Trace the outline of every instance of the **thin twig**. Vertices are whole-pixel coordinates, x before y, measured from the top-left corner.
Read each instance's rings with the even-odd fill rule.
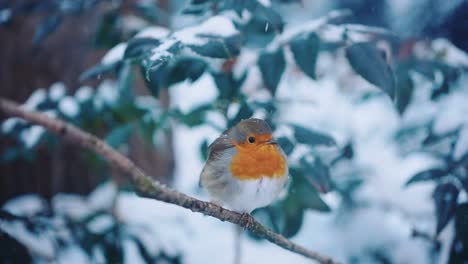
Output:
[[[303,247],[292,242],[283,236],[272,231],[262,225],[249,215],[248,217],[239,213],[225,209],[212,203],[199,200],[169,188],[152,179],[143,172],[131,161],[123,155],[96,137],[66,122],[51,118],[41,113],[26,110],[19,105],[7,99],[0,98],[0,111],[3,111],[7,116],[18,117],[26,120],[32,123],[43,126],[49,131],[58,135],[75,144],[93,151],[101,155],[109,161],[115,168],[120,170],[130,176],[136,190],[141,196],[177,205],[188,209],[194,212],[197,212],[214,217],[222,221],[227,221],[241,226],[255,234],[285,249],[322,263],[332,264],[337,263],[329,257]]]

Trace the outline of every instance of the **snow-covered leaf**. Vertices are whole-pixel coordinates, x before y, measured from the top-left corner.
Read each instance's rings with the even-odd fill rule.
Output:
[[[107,52],[103,58],[101,59],[101,63],[111,65],[117,63],[123,59],[124,58],[124,54],[127,48],[128,43],[119,43],[119,44],[115,46]]]
[[[126,59],[130,59],[139,58],[144,55],[150,51],[154,48],[161,44],[161,41],[158,39],[143,37],[138,37],[129,40],[123,56]]]
[[[385,60],[380,50],[373,43],[361,42],[353,44],[346,49],[346,56],[348,60],[355,72],[364,78],[364,79],[380,88],[394,100],[395,94],[395,80],[391,68]]]
[[[38,125],[34,125],[30,127],[22,130],[20,134],[20,138],[26,148],[32,148],[36,146],[40,141],[45,132],[45,129],[41,126]]]
[[[186,45],[195,52],[203,56],[214,58],[227,59],[232,58],[239,55],[242,43],[242,39],[240,35],[236,35],[228,37],[220,37],[215,35],[207,34],[201,34],[197,36],[205,42],[201,45]]]
[[[79,114],[80,108],[79,104],[76,101],[73,97],[69,96],[65,96],[65,97],[61,99],[58,105],[58,110],[65,116],[69,118],[74,118]]]
[[[259,1],[255,0],[250,0],[244,5],[251,13],[255,18],[260,20],[264,22],[270,28],[278,32],[283,32],[284,23],[282,18],[280,14],[270,7]],[[238,5],[237,1],[233,1],[234,5]]]
[[[193,57],[181,57],[173,63],[168,71],[167,80],[166,79],[167,86],[171,86],[173,84],[181,82],[185,80],[189,80],[193,82],[200,78],[205,71],[208,66],[206,62],[201,59]]]
[[[40,104],[44,103],[47,99],[47,94],[45,90],[43,89],[37,89],[31,94],[27,100],[23,105],[24,108],[31,111],[33,110],[37,110],[37,108]]]
[[[463,126],[463,128],[459,131],[454,150],[453,151],[453,158],[456,159],[460,159],[464,154],[468,153],[468,123]]]
[[[60,100],[64,97],[66,93],[66,89],[64,84],[62,83],[53,83],[49,89],[49,97],[52,101],[56,102]]]

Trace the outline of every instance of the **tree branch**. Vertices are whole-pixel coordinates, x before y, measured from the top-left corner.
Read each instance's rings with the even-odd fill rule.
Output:
[[[116,168],[129,175],[139,195],[144,197],[151,198],[183,207],[195,212],[197,212],[214,217],[222,221],[227,221],[241,226],[259,236],[285,249],[317,261],[320,263],[333,264],[338,263],[329,257],[325,256],[294,243],[283,236],[272,231],[262,225],[252,217],[228,210],[212,203],[199,200],[169,188],[152,179],[143,172],[131,161],[123,155],[96,137],[66,122],[51,118],[41,113],[29,111],[24,109],[19,105],[4,98],[0,98],[0,111],[3,111],[7,116],[18,117],[26,120],[32,123],[43,126],[49,131],[58,135],[75,144],[95,152],[101,155],[105,158]]]

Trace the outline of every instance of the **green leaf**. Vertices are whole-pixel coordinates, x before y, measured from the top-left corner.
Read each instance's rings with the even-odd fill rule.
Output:
[[[451,182],[446,182],[448,183],[439,184],[436,188],[433,193],[433,197],[436,211],[437,220],[436,233],[435,231],[436,236],[442,231],[452,218],[456,211],[457,202],[458,198],[459,191],[457,187]]]
[[[200,152],[203,159],[203,160],[207,160],[208,156],[208,150],[209,144],[207,140],[204,140],[200,146]]]
[[[355,72],[364,78],[364,79],[380,88],[394,100],[395,94],[395,80],[391,69],[385,60],[380,50],[372,43],[356,43],[350,46],[346,50],[346,56],[348,60]]]
[[[131,65],[129,62],[123,62],[119,72],[118,81],[118,85],[119,93],[122,98],[127,101],[131,100],[133,96],[131,87],[133,80],[132,70]]]
[[[266,87],[271,93],[274,96],[283,73],[286,67],[286,62],[283,49],[281,48],[271,52],[262,52],[258,59],[258,64],[264,83]]]
[[[329,206],[322,200],[319,194],[314,187],[312,187],[305,177],[307,177],[301,169],[297,168],[291,168],[290,173],[292,177],[292,183],[289,192],[289,194],[297,196],[300,203],[302,207],[321,212],[330,212],[331,210]]]
[[[239,110],[235,117],[228,121],[228,127],[232,127],[241,121],[241,120],[250,118],[253,114],[253,111],[251,107],[244,101],[245,102],[242,102]]]
[[[218,99],[223,100],[227,100],[231,102],[239,96],[240,89],[247,76],[247,71],[237,80],[232,72],[220,72],[210,71],[213,78],[219,93]]]
[[[270,7],[265,6],[258,1],[247,1],[245,6],[250,12],[254,18],[263,21],[265,25],[265,28],[270,28],[278,32],[283,32],[284,23],[282,18],[280,14]]]
[[[58,14],[54,14],[52,15],[47,15],[45,19],[38,26],[34,35],[33,42],[36,45],[40,43],[42,41],[59,27],[63,20],[62,16]]]
[[[452,243],[450,257],[448,263],[451,264],[457,264],[466,262],[468,258],[468,249],[467,251],[468,243],[468,203],[465,202],[458,205],[456,210],[455,223],[455,236]]]
[[[192,82],[196,81],[204,73],[208,66],[206,62],[202,60],[197,58],[187,57],[180,57],[169,67],[166,79],[166,88],[176,83],[181,82],[188,79]]]
[[[181,113],[177,111],[176,111],[175,115],[181,122],[190,127],[194,127],[202,124],[205,122],[205,118],[206,112],[212,110],[214,105],[210,104],[206,104],[198,107],[186,114]]]
[[[396,99],[395,97],[395,102],[398,112],[399,110],[400,115],[404,113],[405,110],[409,104],[411,100],[414,88],[414,84],[412,79],[411,78],[407,69],[399,69],[396,76],[397,82],[397,87],[395,93]]]
[[[270,221],[268,224],[272,225],[273,229],[288,238],[294,236],[300,229],[302,225],[304,209],[298,199],[298,196],[290,193],[285,199],[277,202],[268,207],[266,211],[268,214]]]
[[[283,201],[283,210],[282,210],[285,215],[285,222],[281,232],[284,236],[288,238],[292,237],[298,233],[302,225],[303,221],[304,214],[304,210],[299,204],[296,198],[291,195]]]
[[[121,30],[122,26],[120,25],[121,21],[121,15],[115,9],[99,17],[101,18],[94,37],[94,44],[99,47],[106,48],[111,48],[121,42],[122,36],[122,32]]]
[[[290,47],[294,57],[295,61],[302,71],[314,80],[317,77],[315,72],[316,68],[316,63],[318,55],[320,44],[320,40],[317,34],[312,32],[307,35],[302,34],[294,38],[290,43]]]
[[[166,67],[162,67],[156,70],[152,70],[148,71],[145,67],[140,65],[140,70],[142,74],[144,77],[145,84],[148,89],[152,95],[156,98],[160,97],[159,96],[159,90],[166,87],[164,87],[167,81],[166,80],[168,73],[168,68]]]
[[[82,81],[88,80],[95,77],[100,78],[101,75],[108,73],[117,69],[121,64],[120,62],[115,62],[117,63],[109,64],[100,64],[93,66],[92,67],[88,69],[80,75],[79,80]]]
[[[186,45],[195,52],[203,56],[214,58],[227,59],[235,57],[239,55],[242,44],[242,39],[240,35],[235,35],[227,37],[223,37],[215,35],[202,34],[204,35],[196,35],[203,41],[207,41],[202,45]]]
[[[285,137],[281,137],[277,139],[278,144],[279,144],[285,153],[287,155],[288,155],[292,152],[294,148],[294,144],[293,143],[289,138]]]
[[[32,258],[30,254],[30,250],[22,243],[17,240],[18,239],[8,233],[3,231],[3,229],[0,229],[0,245],[2,249],[0,253],[0,259],[3,259],[3,263],[33,263]]]
[[[294,131],[294,135],[296,139],[299,143],[306,144],[312,146],[322,145],[329,146],[335,146],[336,144],[335,140],[331,137],[327,135],[301,126],[295,125],[291,125]]]
[[[161,44],[161,41],[157,39],[153,38],[144,38],[138,37],[129,40],[126,48],[124,54],[124,58],[127,59],[132,59],[139,58],[144,55],[146,54],[152,49],[156,47]]]
[[[448,173],[449,172],[445,169],[441,168],[435,168],[427,170],[418,173],[411,177],[405,184],[405,186],[408,186],[414,183],[424,181],[437,180],[447,175]]]
[[[316,157],[310,162],[307,156],[303,156],[300,160],[300,164],[302,168],[307,181],[311,185],[318,191],[322,193],[326,193],[330,191],[332,187],[332,183],[330,174],[328,166],[323,163],[320,158]]]
[[[119,126],[111,131],[105,138],[105,142],[114,148],[116,148],[127,142],[128,142],[129,139],[133,130],[133,125],[131,124],[124,124],[126,125]]]
[[[142,257],[146,264],[147,263],[156,263],[156,258],[149,252],[144,244],[138,237],[134,236],[131,237],[135,244],[141,257]]]

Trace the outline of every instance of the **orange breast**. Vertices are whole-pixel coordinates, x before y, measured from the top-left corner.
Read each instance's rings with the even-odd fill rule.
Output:
[[[230,166],[230,170],[234,177],[243,180],[252,180],[261,178],[262,176],[270,178],[277,178],[285,175],[287,168],[286,160],[279,151],[277,145],[263,145],[250,148],[246,148],[241,146],[236,146],[238,153],[234,156]]]

